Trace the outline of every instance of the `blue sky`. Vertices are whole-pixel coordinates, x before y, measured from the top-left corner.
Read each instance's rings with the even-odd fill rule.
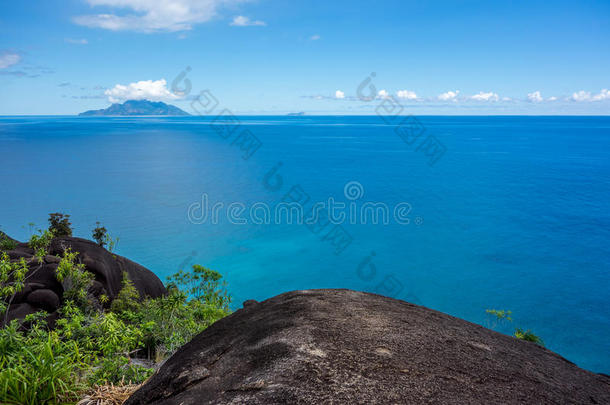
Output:
[[[25,114],[72,114],[131,98],[146,98],[166,101],[188,110],[194,96],[206,89],[233,112],[242,114],[304,112],[315,114],[372,114],[379,100],[393,98],[414,114],[610,114],[610,1],[387,1],[173,0],[42,0],[0,3],[0,115]],[[363,102],[358,96],[357,87],[372,73],[376,100]],[[179,93],[185,82],[172,89],[173,80],[187,68],[192,91],[187,95]]]

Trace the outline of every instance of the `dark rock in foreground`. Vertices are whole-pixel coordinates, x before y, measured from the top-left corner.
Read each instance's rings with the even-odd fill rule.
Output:
[[[173,355],[157,373],[127,401],[125,405],[148,404],[362,404],[367,403],[416,404],[423,403],[456,404],[557,403],[610,404],[610,378],[583,370],[556,354],[544,348],[423,307],[380,296],[346,290],[310,290],[286,293],[260,303],[253,303],[214,324]]]
[[[77,260],[85,265],[85,270],[93,273],[95,280],[88,293],[95,306],[101,307],[100,297],[105,294],[109,299],[108,305],[116,297],[122,286],[123,272],[127,273],[142,298],[147,297],[155,298],[165,294],[166,290],[161,281],[154,273],[142,266],[126,258],[111,253],[94,242],[84,239],[73,237],[54,238],[49,247],[49,254],[45,256],[41,263],[34,255],[34,251],[25,243],[18,243],[16,248],[7,252],[11,260],[25,259],[28,264],[29,271],[26,276],[26,281],[23,289],[12,297],[7,315],[5,320],[22,319],[29,314],[42,310],[49,312],[49,320],[55,319],[63,297],[64,287],[56,278],[55,273],[64,251],[70,249],[78,253]],[[0,320],[0,325],[4,324],[4,318]]]

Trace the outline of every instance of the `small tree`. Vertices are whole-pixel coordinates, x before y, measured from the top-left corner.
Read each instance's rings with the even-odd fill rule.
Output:
[[[72,236],[72,231],[71,224],[69,220],[70,215],[65,214],[61,213],[51,213],[48,220],[49,224],[49,230],[57,237],[68,236]]]
[[[74,252],[66,248],[56,270],[56,277],[62,284],[64,288],[64,299],[73,301],[79,307],[87,310],[90,306],[87,296],[88,290],[92,283],[94,278],[93,274],[85,270],[85,264],[75,262],[79,252]]]
[[[105,247],[108,251],[113,252],[119,242],[119,238],[112,238],[108,233],[107,229],[100,224],[99,220],[96,224],[96,228],[93,229],[92,234],[93,239],[102,247]]]
[[[101,226],[101,224],[98,220],[96,223],[96,228],[93,229],[92,234],[93,239],[102,247],[106,246],[108,236],[106,227]]]
[[[123,272],[122,287],[118,294],[111,304],[111,311],[117,313],[128,311],[134,311],[138,309],[139,305],[140,295],[129,276],[128,276],[127,272]]]

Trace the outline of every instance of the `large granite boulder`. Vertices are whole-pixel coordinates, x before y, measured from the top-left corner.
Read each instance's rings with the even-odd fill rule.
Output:
[[[105,289],[108,296],[111,300],[115,298],[122,286],[123,272],[127,273],[141,296],[157,297],[167,293],[160,279],[151,271],[141,265],[121,256],[113,254],[92,241],[74,237],[62,237],[53,239],[49,251],[50,255],[61,257],[67,248],[79,253],[78,259],[86,266],[86,270],[91,272],[95,275],[95,279],[101,283]]]
[[[94,242],[84,239],[72,237],[54,238],[50,245],[48,254],[41,261],[34,256],[34,251],[25,243],[18,243],[15,248],[7,252],[10,259],[15,260],[25,259],[28,265],[29,271],[26,276],[26,281],[24,289],[10,298],[10,305],[8,313],[0,321],[0,326],[6,321],[23,318],[27,315],[42,310],[50,313],[49,320],[55,319],[63,298],[64,287],[55,276],[57,267],[65,250],[70,249],[78,253],[77,260],[85,265],[85,270],[93,273],[95,280],[88,292],[94,304],[101,307],[100,295],[106,295],[109,299],[106,305],[110,304],[122,287],[123,272],[127,273],[142,298],[148,297],[155,298],[165,294],[166,290],[161,281],[153,272],[138,264],[121,256],[113,254]]]
[[[347,290],[309,290],[286,293],[260,303],[249,302],[244,308],[217,322],[175,353],[143,387],[133,394],[126,404],[360,404],[504,404],[511,403],[548,404],[553,403],[610,404],[610,378],[584,370],[547,349],[420,306],[381,296]]]

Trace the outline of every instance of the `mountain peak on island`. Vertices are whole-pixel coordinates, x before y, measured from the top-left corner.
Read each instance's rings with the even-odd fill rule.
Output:
[[[79,116],[128,116],[151,115],[178,116],[191,115],[177,107],[161,102],[154,102],[147,100],[127,100],[123,104],[115,103],[105,109],[91,110],[80,113]]]

